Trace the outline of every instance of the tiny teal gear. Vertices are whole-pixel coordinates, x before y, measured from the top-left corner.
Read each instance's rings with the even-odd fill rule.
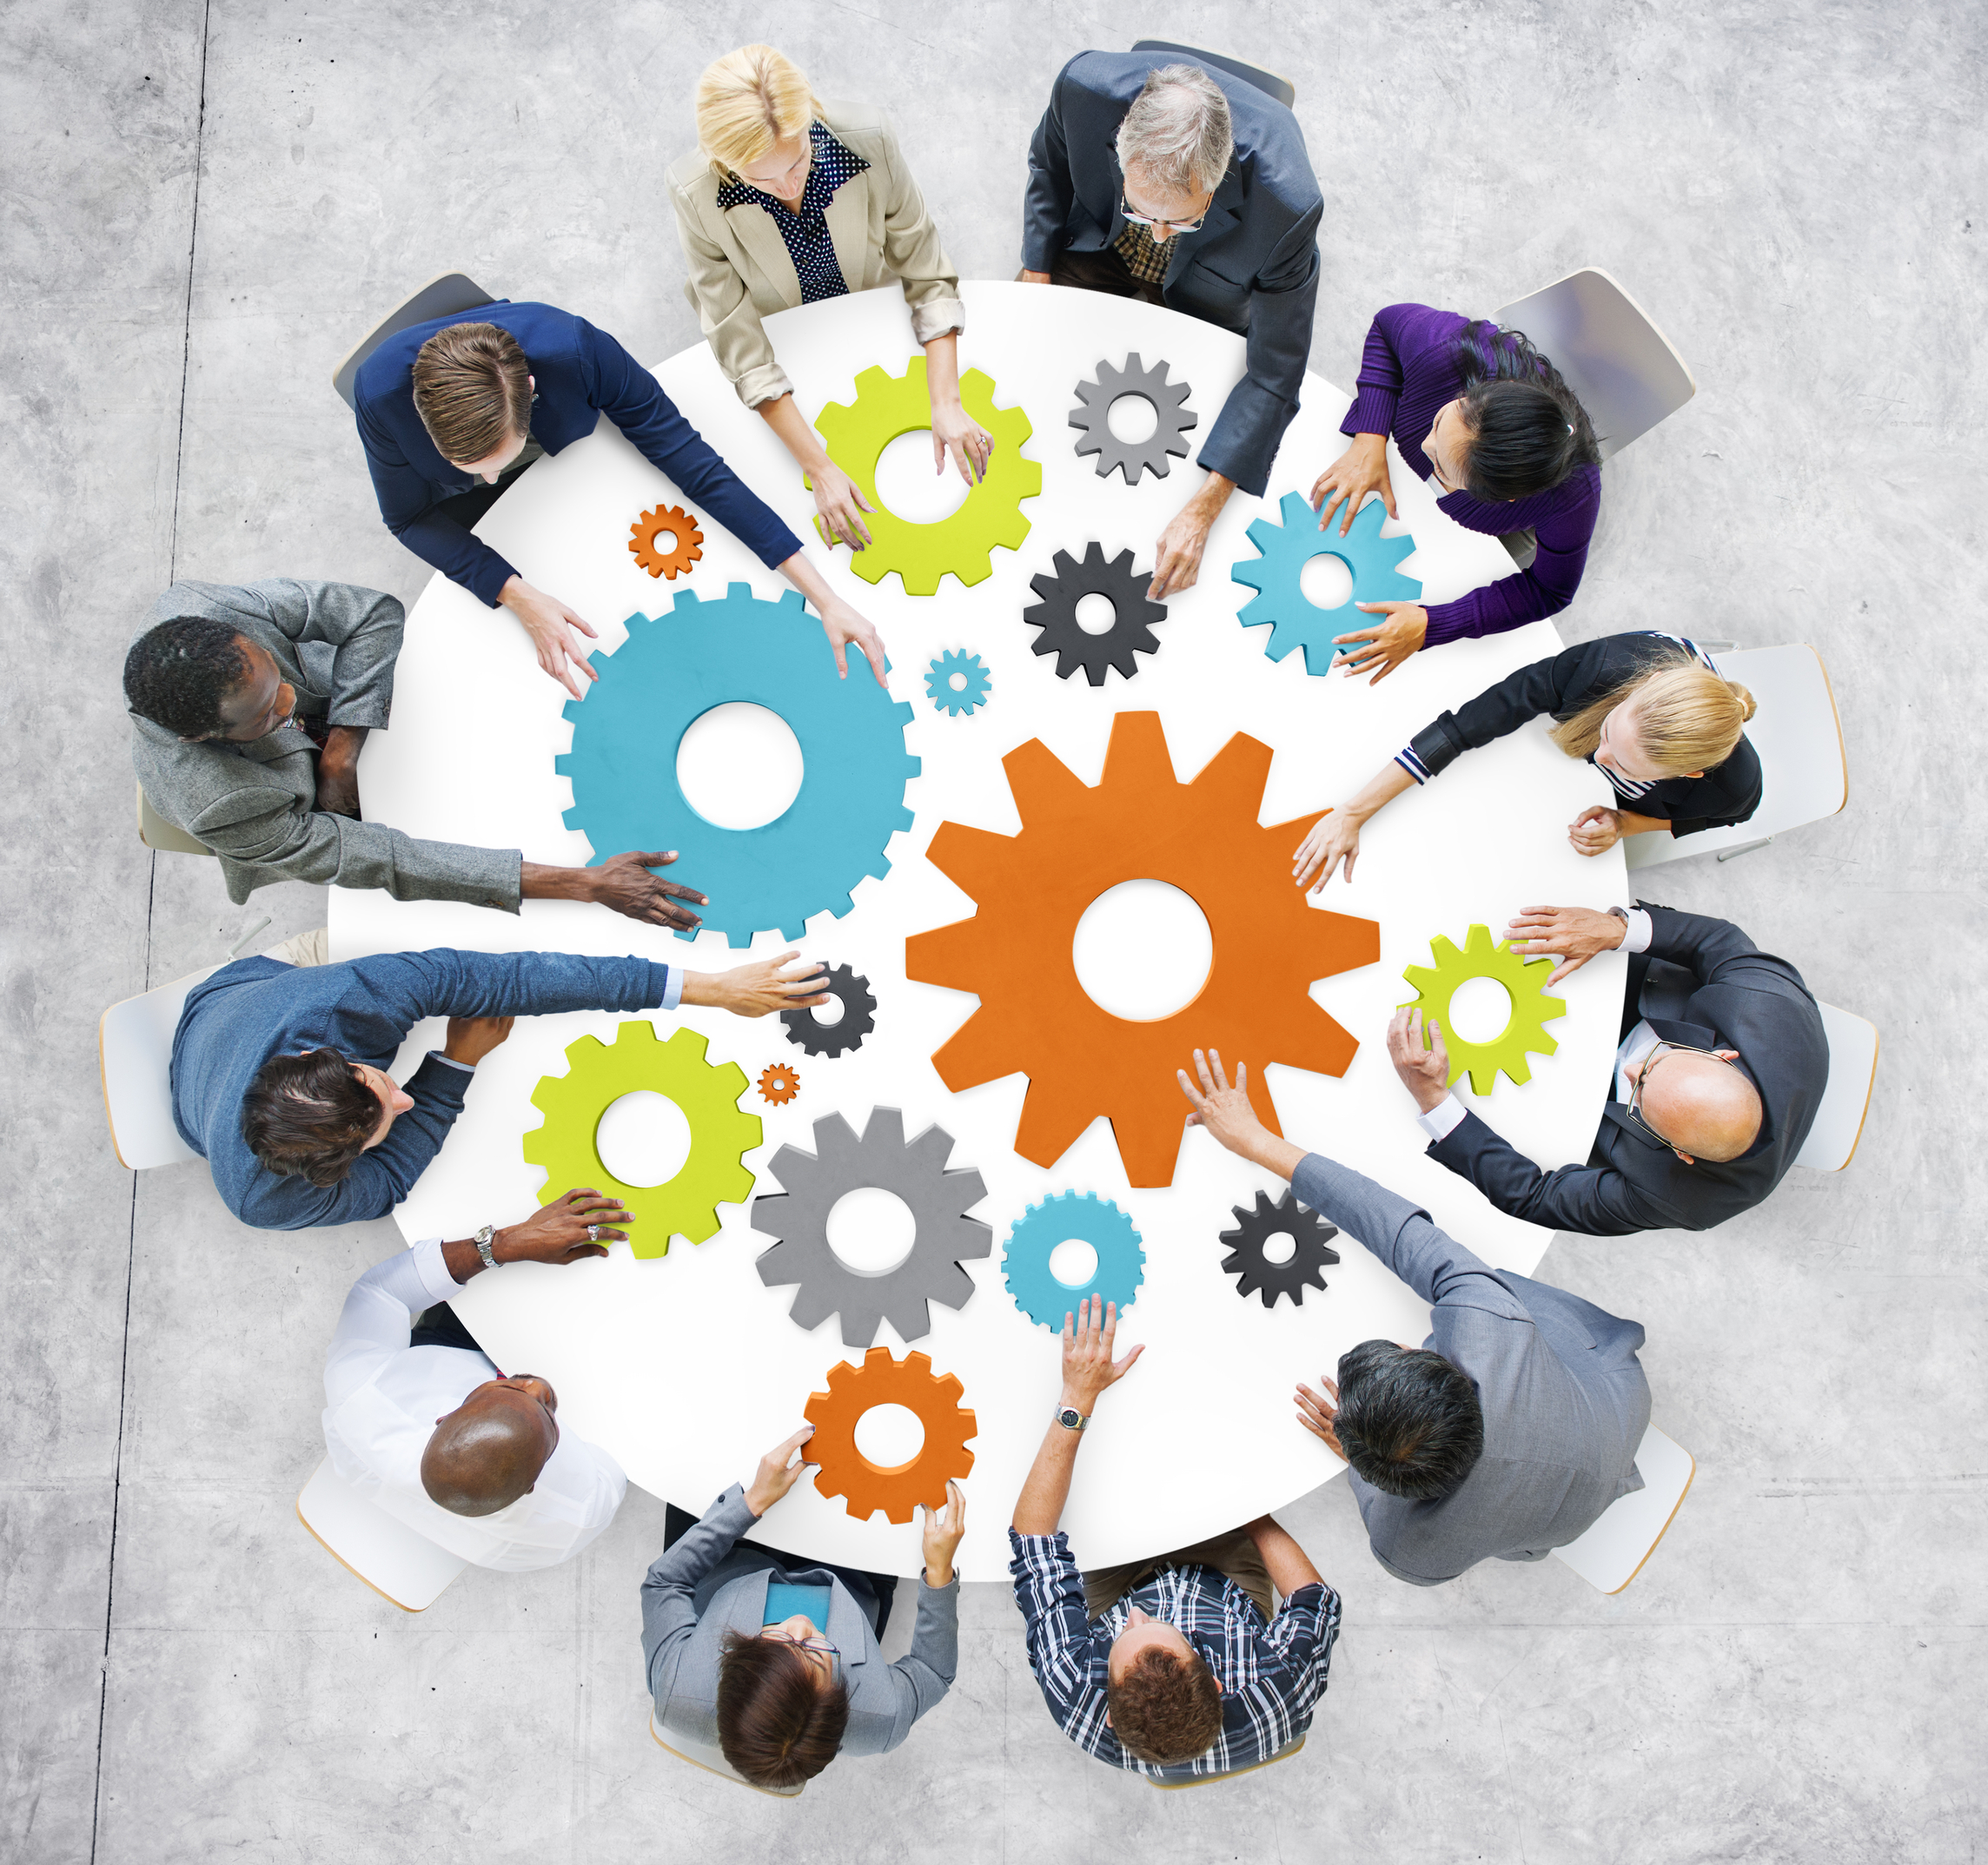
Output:
[[[563,709],[573,729],[572,751],[555,758],[555,770],[573,781],[573,804],[563,821],[589,837],[594,865],[623,850],[678,850],[670,875],[709,896],[701,919],[738,949],[770,929],[795,942],[814,915],[850,913],[852,889],[864,877],[886,875],[891,835],[914,824],[904,792],[921,762],[904,751],[903,726],[913,715],[909,702],[894,702],[857,656],[846,679],[837,678],[831,646],[794,591],[768,603],[736,581],[722,600],[701,600],[695,591],[679,592],[666,617],[630,616],[627,639],[611,657],[592,657],[600,675],[585,698]],[[781,817],[752,830],[725,830],[698,815],[678,786],[675,761],[684,732],[710,709],[731,702],[758,704],[782,718],[798,739],[805,768],[800,791]]]
[[[959,651],[948,651],[929,664],[926,678],[927,691],[936,707],[954,717],[974,712],[984,703],[992,684],[979,657]],[[955,691],[950,683],[955,675],[964,677],[964,688]]]
[[[1018,1308],[1037,1324],[1060,1333],[1065,1319],[1088,1297],[1097,1295],[1123,1311],[1133,1302],[1143,1280],[1144,1254],[1139,1234],[1129,1215],[1111,1201],[1092,1194],[1061,1193],[1030,1207],[1011,1229],[1004,1252],[1004,1279]],[[1079,1240],[1090,1244],[1097,1254],[1096,1266],[1089,1283],[1077,1288],[1064,1285],[1050,1270],[1050,1255],[1062,1242]]]
[[[1317,514],[1301,493],[1292,492],[1281,499],[1282,524],[1260,517],[1248,526],[1248,536],[1261,554],[1260,561],[1237,563],[1231,570],[1232,580],[1259,591],[1237,615],[1241,626],[1272,625],[1273,632],[1264,649],[1269,658],[1281,662],[1295,647],[1303,647],[1308,675],[1323,675],[1349,647],[1335,647],[1333,637],[1371,627],[1381,618],[1357,609],[1357,602],[1420,600],[1422,585],[1398,572],[1396,566],[1417,548],[1413,535],[1383,539],[1379,534],[1385,507],[1376,497],[1361,509],[1348,536],[1339,536],[1339,515],[1324,532],[1318,528]],[[1306,599],[1300,581],[1304,565],[1322,553],[1337,557],[1353,579],[1349,601],[1328,611]]]

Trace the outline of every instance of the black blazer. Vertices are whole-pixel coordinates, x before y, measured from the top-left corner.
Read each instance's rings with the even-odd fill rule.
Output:
[[[1230,165],[1197,232],[1175,236],[1162,295],[1169,308],[1247,334],[1245,375],[1231,391],[1201,451],[1198,463],[1236,481],[1243,491],[1261,497],[1282,433],[1297,408],[1310,347],[1320,266],[1316,238],[1323,202],[1296,120],[1289,110],[1249,83],[1218,69],[1202,67],[1229,98],[1234,144]],[[1049,273],[1058,252],[1108,248],[1125,230],[1115,140],[1120,123],[1152,69],[1193,60],[1176,53],[1080,53],[1061,70],[1030,144],[1023,235],[1024,268]]]
[[[1635,632],[1579,645],[1519,670],[1468,702],[1457,712],[1445,712],[1411,740],[1410,749],[1433,777],[1467,749],[1481,747],[1545,712],[1560,723],[1641,674],[1689,653],[1673,636]],[[1668,778],[1626,805],[1638,814],[1669,820],[1673,837],[1747,821],[1760,804],[1763,786],[1759,760],[1744,735],[1726,760],[1699,778]]]
[[[1810,1130],[1829,1076],[1829,1050],[1817,1004],[1792,963],[1761,951],[1731,923],[1640,903],[1650,915],[1653,933],[1646,963],[1633,960],[1624,1034],[1641,1017],[1664,1039],[1708,1049],[1733,1048],[1760,1095],[1765,1114],[1760,1135],[1749,1152],[1729,1162],[1686,1164],[1629,1118],[1624,1103],[1607,1103],[1587,1164],[1543,1173],[1472,1113],[1428,1152],[1443,1164],[1468,1179],[1498,1207],[1528,1221],[1582,1234],[1614,1235],[1659,1228],[1706,1230],[1762,1201],[1786,1174]]]

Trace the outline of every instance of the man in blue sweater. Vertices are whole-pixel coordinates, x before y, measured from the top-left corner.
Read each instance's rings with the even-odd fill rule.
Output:
[[[207,1160],[222,1200],[246,1224],[288,1230],[381,1218],[401,1201],[439,1150],[461,1109],[476,1063],[507,1036],[516,1015],[710,1005],[746,1017],[826,1002],[817,965],[787,976],[795,952],[709,975],[645,960],[540,952],[495,954],[443,949],[373,956],[340,963],[297,967],[263,955],[225,966],[189,991],[174,1040],[170,1077],[176,1125],[184,1141]],[[401,1088],[387,1073],[408,1031],[426,1017],[449,1018],[445,1048],[430,1053]]]
[[[500,301],[415,326],[390,336],[361,365],[353,382],[355,418],[384,522],[411,550],[490,606],[507,606],[531,635],[541,668],[580,698],[578,677],[596,678],[571,629],[592,638],[597,631],[555,597],[532,586],[501,554],[475,538],[469,528],[526,466],[593,433],[602,413],[687,498],[700,506],[814,604],[845,677],[846,645],[854,641],[882,684],[885,672],[884,647],[871,624],[833,593],[785,523],[743,484],[669,400],[656,380],[613,338],[572,314],[545,304]]]

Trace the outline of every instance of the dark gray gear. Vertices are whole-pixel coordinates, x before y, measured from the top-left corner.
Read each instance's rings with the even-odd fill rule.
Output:
[[[1338,1234],[1337,1227],[1298,1204],[1295,1193],[1289,1189],[1274,1206],[1265,1193],[1257,1192],[1254,1209],[1231,1207],[1238,1226],[1219,1233],[1219,1241],[1231,1247],[1220,1266],[1224,1273],[1240,1277],[1236,1292],[1244,1299],[1259,1293],[1265,1308],[1274,1307],[1279,1296],[1288,1294],[1295,1306],[1302,1306],[1306,1287],[1326,1288],[1323,1268],[1340,1262],[1339,1253],[1329,1247],[1329,1240]],[[1276,1265],[1266,1260],[1262,1248],[1269,1236],[1287,1232],[1296,1242],[1296,1253],[1288,1261]]]
[[[885,1318],[907,1343],[931,1331],[930,1302],[960,1309],[972,1295],[976,1286],[962,1263],[991,1254],[992,1229],[964,1214],[987,1194],[977,1169],[947,1170],[953,1139],[935,1124],[907,1144],[900,1110],[876,1106],[859,1140],[839,1112],[813,1122],[816,1154],[784,1145],[768,1167],[785,1191],[755,1198],[750,1216],[753,1228],[780,1240],[757,1259],[757,1273],[769,1288],[799,1284],[790,1310],[791,1319],[807,1330],[837,1313],[845,1346],[868,1348]],[[852,1270],[838,1260],[827,1240],[827,1221],[832,1207],[847,1192],[862,1187],[878,1187],[894,1194],[911,1210],[916,1226],[912,1250],[895,1269],[878,1273]]]
[[[1170,365],[1163,360],[1146,369],[1138,353],[1131,353],[1123,371],[1103,360],[1097,366],[1095,380],[1080,381],[1075,391],[1082,405],[1069,413],[1069,425],[1083,432],[1075,448],[1077,456],[1097,453],[1097,474],[1103,477],[1119,469],[1127,486],[1136,485],[1146,470],[1163,478],[1170,473],[1170,455],[1185,457],[1189,448],[1183,436],[1198,424],[1198,414],[1183,407],[1190,391],[1188,383],[1169,384]],[[1148,400],[1157,418],[1154,433],[1143,441],[1130,442],[1120,440],[1110,430],[1108,413],[1115,400],[1130,394]]]
[[[873,1030],[876,1000],[865,976],[855,974],[849,965],[835,967],[820,981],[822,988],[835,995],[842,1003],[843,1015],[833,1023],[823,1024],[815,1018],[812,1008],[800,1008],[779,1013],[788,1039],[811,1055],[833,1057],[860,1047],[864,1037]]]
[[[1057,674],[1066,680],[1081,665],[1090,685],[1102,686],[1107,669],[1115,668],[1128,680],[1138,671],[1134,651],[1156,652],[1160,644],[1150,625],[1167,618],[1166,606],[1147,597],[1152,574],[1137,575],[1132,571],[1133,552],[1128,548],[1108,563],[1098,543],[1089,543],[1081,564],[1061,549],[1054,553],[1055,574],[1037,573],[1030,582],[1039,601],[1023,610],[1023,622],[1043,631],[1032,646],[1036,655],[1057,654]],[[1077,621],[1077,604],[1090,593],[1104,596],[1116,612],[1112,627],[1101,634],[1089,634]]]

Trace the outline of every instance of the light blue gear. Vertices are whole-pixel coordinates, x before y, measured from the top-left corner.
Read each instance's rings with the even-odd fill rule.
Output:
[[[1264,651],[1274,661],[1282,661],[1295,647],[1303,647],[1308,675],[1328,673],[1337,656],[1352,649],[1334,646],[1333,637],[1368,628],[1380,619],[1354,606],[1360,602],[1420,600],[1422,585],[1398,572],[1396,565],[1417,548],[1413,534],[1384,539],[1378,535],[1386,509],[1377,498],[1362,507],[1348,536],[1340,537],[1338,513],[1327,531],[1319,530],[1317,514],[1301,493],[1292,492],[1281,499],[1282,524],[1260,517],[1248,526],[1248,535],[1262,559],[1233,565],[1232,580],[1260,592],[1238,613],[1242,626],[1269,625],[1274,628]],[[1335,556],[1348,567],[1353,589],[1347,602],[1329,611],[1315,605],[1303,595],[1300,578],[1306,563],[1322,553]]]
[[[948,651],[929,664],[926,678],[927,692],[936,706],[953,717],[973,713],[984,703],[992,684],[979,657],[959,651]],[[949,684],[954,674],[964,675],[967,684],[957,691]]]
[[[736,581],[719,602],[680,591],[666,617],[630,616],[627,640],[613,656],[594,658],[600,676],[586,698],[564,708],[574,729],[572,751],[555,758],[555,769],[572,780],[574,803],[563,819],[590,838],[594,865],[623,850],[678,850],[671,875],[709,896],[702,921],[738,949],[769,929],[797,942],[815,914],[847,915],[852,889],[865,875],[882,878],[891,865],[885,851],[892,832],[913,827],[904,790],[921,764],[905,751],[902,732],[913,707],[893,700],[856,655],[847,679],[838,678],[832,649],[796,592],[768,603]],[[724,830],[699,816],[681,793],[674,768],[686,731],[707,711],[731,701],[757,704],[778,714],[795,733],[805,764],[802,785],[792,805],[774,821],[747,830]]]
[[[1143,1280],[1144,1251],[1130,1217],[1113,1202],[1092,1194],[1062,1193],[1031,1206],[1011,1229],[1004,1251],[1004,1279],[1018,1308],[1037,1324],[1060,1333],[1065,1318],[1087,1297],[1097,1295],[1123,1310],[1132,1303]],[[1081,1287],[1069,1287],[1050,1273],[1050,1258],[1059,1244],[1076,1239],[1090,1244],[1097,1260],[1090,1282]]]

